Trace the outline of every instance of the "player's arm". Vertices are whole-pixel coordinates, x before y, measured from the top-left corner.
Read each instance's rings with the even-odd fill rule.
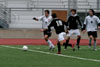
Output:
[[[97,16],[97,20],[96,18],[98,25],[99,30],[100,28],[100,20]]]
[[[66,26],[66,29],[65,31],[68,35],[70,28],[69,30],[69,26]]]
[[[66,27],[66,31],[64,32],[68,33],[68,28],[67,30],[68,26],[67,28],[68,25],[67,22],[63,21],[62,20],[63,25],[67,26]]]
[[[65,25],[66,25],[66,33],[68,33],[70,29],[69,30],[70,18],[72,17],[69,17],[68,20]]]
[[[55,21],[53,20],[52,20],[48,27],[48,30],[51,31],[51,26],[52,28],[55,24],[54,25]]]
[[[83,24],[83,26],[82,31],[86,30],[86,24]]]
[[[86,31],[86,26],[87,20],[86,17],[82,28],[83,33],[87,32]]]
[[[35,17],[34,16],[33,20],[38,21],[42,21],[43,20],[43,16],[41,16],[37,18]]]
[[[66,22],[62,20],[63,25],[68,26],[67,22]]]
[[[82,27],[82,25],[79,15],[77,19],[78,21],[80,26]]]
[[[68,30],[69,30],[69,26],[71,17],[69,17],[66,23],[67,29]]]
[[[87,32],[86,31],[86,24],[84,24],[82,30],[83,33]]]

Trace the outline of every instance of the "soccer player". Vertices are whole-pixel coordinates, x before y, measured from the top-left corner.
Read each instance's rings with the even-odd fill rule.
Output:
[[[77,44],[76,44],[78,49],[81,47],[79,45],[81,38],[80,32],[78,28],[78,23],[81,27],[82,25],[80,19],[80,18],[77,14],[76,9],[72,9],[71,12],[71,17],[70,15],[67,22],[68,28],[68,32],[67,36],[68,36],[66,41],[65,50],[66,50],[69,43],[70,37],[73,35],[77,36]]]
[[[96,16],[95,15],[95,11],[92,9],[89,10],[89,14],[85,19],[83,29],[83,33],[87,32],[85,31],[87,30],[89,38],[89,47],[91,47],[91,42],[93,38],[94,41],[94,49],[92,50],[97,50],[96,47],[96,43],[97,33],[97,29],[100,28],[100,21],[98,17]],[[99,25],[99,26],[98,27],[98,25]]]
[[[42,21],[42,27],[41,32],[45,33],[44,34],[44,38],[47,43],[48,43],[50,50],[54,50],[54,45],[49,39],[49,38],[51,35],[51,31],[48,31],[48,25],[51,23],[52,19],[52,17],[48,14],[50,14],[49,10],[45,10],[45,15],[42,16],[38,18],[33,18],[33,20],[40,21]]]
[[[61,54],[61,45],[65,44],[64,43],[65,38],[64,38],[66,35],[64,27],[66,24],[67,26],[66,22],[63,21],[57,18],[57,16],[54,12],[52,15],[52,17],[53,19],[51,23],[48,27],[49,31],[51,27],[54,27],[57,35],[58,35],[58,44],[57,42],[58,50],[58,54]]]

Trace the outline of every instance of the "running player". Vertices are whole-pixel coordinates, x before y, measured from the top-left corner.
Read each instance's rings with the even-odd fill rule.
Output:
[[[71,16],[69,17],[67,22],[68,28],[69,33],[67,35],[68,37],[66,41],[65,50],[66,50],[69,43],[70,38],[73,34],[77,36],[77,44],[76,44],[78,49],[81,47],[79,45],[81,37],[80,32],[78,28],[78,22],[81,27],[82,25],[80,19],[80,18],[77,14],[76,9],[72,9],[71,12]]]
[[[51,31],[48,31],[48,25],[51,23],[52,19],[52,17],[48,14],[50,14],[49,10],[45,10],[45,15],[38,18],[33,18],[33,20],[40,21],[42,21],[42,27],[41,32],[45,33],[44,34],[44,38],[47,43],[48,43],[50,50],[54,50],[54,45],[49,39],[49,38],[51,35]]]
[[[99,18],[97,16],[95,16],[95,11],[92,9],[89,10],[89,15],[85,18],[85,21],[84,20],[83,33],[86,32],[86,30],[87,30],[88,33],[88,36],[89,36],[89,47],[91,47],[91,41],[92,41],[92,39],[94,40],[94,49],[93,50],[98,50],[96,48],[97,29],[100,28],[100,21]],[[85,30],[85,29],[87,29]],[[99,26],[98,26],[99,25]]]
[[[64,25],[67,25],[66,22],[63,21],[57,18],[57,16],[54,12],[52,15],[53,20],[49,26],[48,27],[49,30],[51,27],[54,27],[57,35],[58,35],[58,44],[57,42],[58,50],[58,54],[61,54],[61,45],[65,44],[64,43],[65,38],[64,38],[66,35],[64,27]]]

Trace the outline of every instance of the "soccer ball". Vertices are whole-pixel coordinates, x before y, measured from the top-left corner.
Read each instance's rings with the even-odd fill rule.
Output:
[[[28,50],[28,46],[24,46],[23,45],[22,50],[27,51]]]

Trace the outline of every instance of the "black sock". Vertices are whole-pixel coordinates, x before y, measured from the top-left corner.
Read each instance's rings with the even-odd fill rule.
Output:
[[[89,41],[89,46],[91,46],[92,38],[90,38]]]
[[[66,40],[65,48],[66,50],[69,42],[69,40]]]
[[[61,47],[60,43],[57,43],[58,51],[59,52],[61,52]]]
[[[63,46],[66,46],[66,43],[64,43]]]
[[[66,45],[72,47],[72,44],[71,44]]]
[[[80,38],[81,40],[80,36],[77,40],[77,45],[79,48]]]

